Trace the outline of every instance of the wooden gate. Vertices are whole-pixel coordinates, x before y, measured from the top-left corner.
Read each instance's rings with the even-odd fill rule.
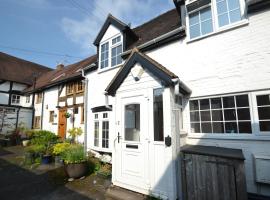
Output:
[[[67,109],[61,109],[59,110],[59,114],[58,129],[58,134],[61,138],[65,139],[66,133],[66,121],[67,121],[65,116],[66,110]]]
[[[203,146],[186,146],[181,150],[182,154],[182,178],[184,197],[185,200],[246,200],[247,198],[245,177],[244,166],[244,158],[241,150],[223,148]]]

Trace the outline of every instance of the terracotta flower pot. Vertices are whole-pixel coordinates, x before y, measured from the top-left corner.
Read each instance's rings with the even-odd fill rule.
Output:
[[[81,162],[83,163],[66,164],[65,163],[65,168],[66,172],[70,178],[74,178],[75,179],[80,178],[86,175],[87,171],[87,163],[85,162]]]

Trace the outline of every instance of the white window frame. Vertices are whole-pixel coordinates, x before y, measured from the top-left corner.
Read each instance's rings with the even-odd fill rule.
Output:
[[[260,131],[259,122],[259,117],[258,113],[257,100],[256,96],[259,95],[270,95],[270,90],[264,90],[266,91],[262,91],[254,92],[252,94],[252,100],[253,104],[252,104],[254,119],[254,131],[256,135],[261,136],[270,136],[270,132],[262,132]]]
[[[26,98],[25,101],[25,103],[28,103],[26,104],[30,103],[30,95],[28,95],[24,98]]]
[[[185,6],[186,19],[187,29],[186,28],[188,37],[187,42],[190,42],[199,40],[206,37],[227,31],[228,29],[232,29],[236,27],[245,25],[249,23],[247,16],[247,6],[244,0],[239,0],[240,7],[240,11],[242,18],[241,20],[221,27],[220,28],[218,24],[218,20],[217,7],[216,0],[212,0],[211,3],[208,4],[193,10],[190,12],[187,11],[187,7]],[[190,33],[189,14],[196,12],[210,6],[211,8],[212,16],[213,28],[213,32],[203,35],[194,38],[190,38]],[[187,5],[192,2],[195,2],[193,1],[189,1],[185,4]]]
[[[11,99],[11,103],[14,104],[20,104],[21,98],[21,96],[20,95],[12,94]],[[17,99],[17,97],[18,97],[18,98]]]
[[[109,119],[110,113],[109,111],[105,111],[103,112],[99,112],[93,113],[93,119],[94,117],[93,123],[94,127],[93,148],[94,149],[98,151],[110,152],[111,146],[110,139],[110,131],[111,127],[110,126],[111,124]],[[105,122],[105,121],[109,123],[108,135],[109,137],[107,138],[108,142],[108,148],[102,146],[103,136],[103,122]],[[98,129],[99,130],[98,139],[98,146],[95,146],[95,139],[96,141],[95,134],[95,124],[97,121],[99,125]],[[105,115],[103,114],[107,115],[105,119],[103,116]],[[97,115],[97,119],[96,117]]]
[[[104,41],[99,44],[99,64],[98,71],[99,73],[113,69],[114,69],[122,65],[123,63],[123,59],[122,62],[120,64],[113,66],[112,66],[111,62],[112,54],[111,56],[112,52],[112,48],[116,47],[120,45],[122,42],[122,53],[123,51],[123,37],[121,33],[119,33],[115,35]],[[106,43],[108,42],[109,45],[108,52],[109,50],[108,55],[108,67],[102,68],[101,67],[101,46]],[[119,35],[120,37],[121,41],[117,43],[113,45],[112,46],[112,41],[113,39],[118,37]]]

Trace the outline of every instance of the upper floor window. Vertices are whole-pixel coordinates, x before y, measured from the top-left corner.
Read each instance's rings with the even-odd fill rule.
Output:
[[[30,103],[30,95],[27,95],[26,98],[26,103]]]
[[[242,20],[242,16],[244,15],[244,12],[240,5],[240,0],[213,0],[212,2],[209,0],[200,1],[198,0],[192,3],[187,4],[187,9],[189,21],[189,31],[190,39],[196,38],[201,36],[206,35],[212,32],[217,31],[221,28],[239,21]]]
[[[100,65],[101,69],[108,67],[109,63],[108,61],[109,57],[109,42],[105,42],[107,43],[101,45],[101,54]]]
[[[122,63],[122,60],[121,55],[123,46],[122,45],[122,39],[120,35],[119,35],[107,41],[100,46],[100,69],[103,69],[109,67],[113,67],[118,65]]]
[[[74,92],[74,88],[73,83],[71,83],[67,84],[66,88],[67,87],[66,91],[67,95],[72,94]]]
[[[38,104],[42,102],[42,93],[41,92],[37,94],[36,104],[37,103]]]
[[[217,0],[216,5],[217,3],[217,11],[219,27],[225,26],[225,25],[233,23],[241,20],[241,16],[239,0]]]
[[[12,103],[15,104],[19,104],[20,102],[20,96],[18,95],[12,95]]]

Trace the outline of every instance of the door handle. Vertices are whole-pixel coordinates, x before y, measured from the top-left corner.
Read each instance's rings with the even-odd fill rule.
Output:
[[[118,131],[118,137],[117,135],[118,144],[120,141],[121,137]]]

